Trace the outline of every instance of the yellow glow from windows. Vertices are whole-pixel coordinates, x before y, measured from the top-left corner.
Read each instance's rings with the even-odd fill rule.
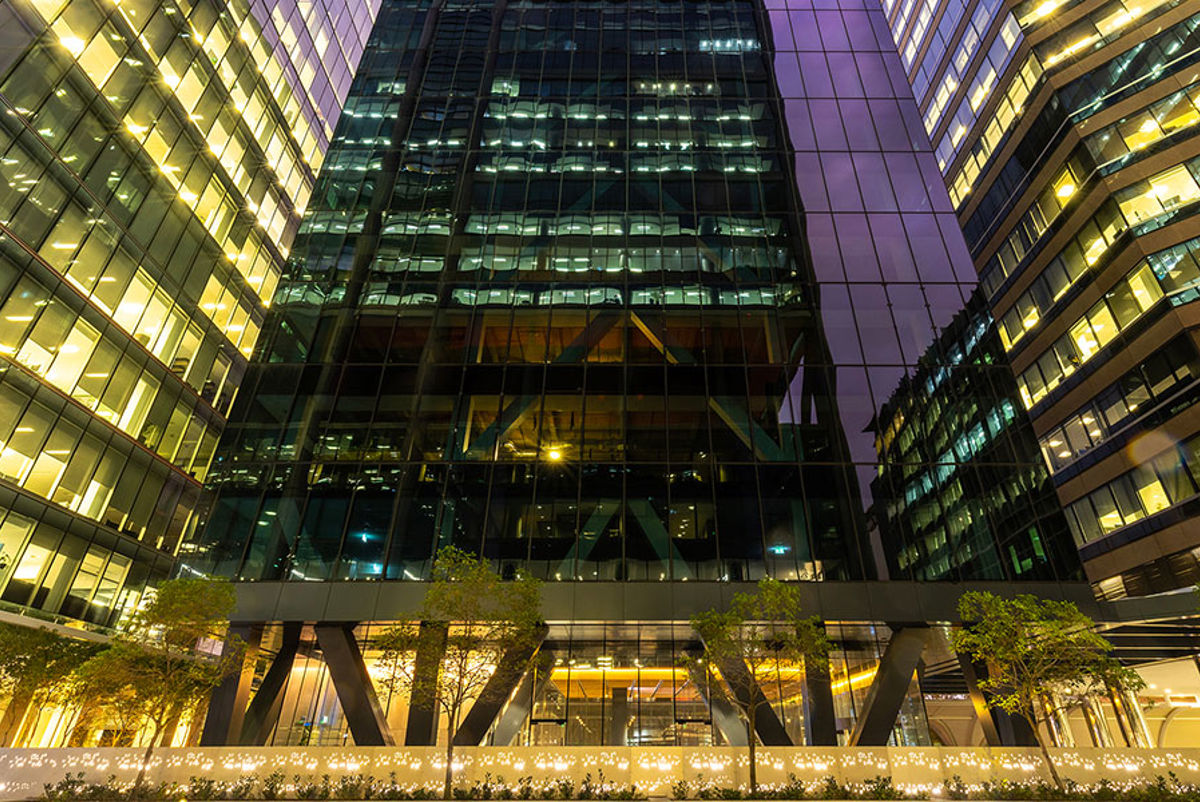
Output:
[[[1068,181],[1060,185],[1056,190],[1056,196],[1061,199],[1066,199],[1071,197],[1076,191],[1076,186],[1072,183]]]
[[[86,46],[86,42],[82,39],[76,36],[60,36],[59,43],[72,54],[76,58],[82,54]]]

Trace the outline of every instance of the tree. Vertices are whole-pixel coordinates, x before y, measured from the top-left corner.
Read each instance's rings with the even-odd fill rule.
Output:
[[[751,793],[757,791],[756,752],[756,725],[759,708],[767,702],[757,683],[761,674],[789,666],[802,666],[807,670],[827,666],[830,643],[818,617],[804,617],[799,587],[768,578],[759,581],[755,594],[737,593],[727,609],[706,611],[691,617],[691,625],[703,643],[703,667],[707,676],[714,677],[714,668],[731,691],[724,694],[739,712],[746,726],[749,755]],[[716,692],[723,693],[719,682],[713,682]]]
[[[988,677],[979,683],[981,689],[989,694],[991,703],[1010,714],[1019,715],[1030,724],[1056,787],[1065,788],[1039,727],[1058,698],[1083,697],[1108,688],[1135,691],[1143,687],[1140,675],[1111,658],[1112,644],[1094,631],[1094,622],[1071,602],[1045,600],[1026,594],[1008,600],[990,593],[971,591],[960,597],[957,610],[964,624],[951,635],[954,649],[988,665]]]
[[[381,653],[376,663],[381,685],[390,692],[408,692],[411,706],[440,707],[448,720],[443,795],[446,800],[452,797],[454,736],[467,703],[478,697],[506,654],[535,653],[543,624],[540,612],[540,583],[524,575],[513,581],[503,581],[482,559],[452,546],[441,549],[436,556],[432,577],[419,612],[419,623],[410,622],[387,628],[375,642]],[[445,628],[445,647],[434,671],[420,671],[416,657],[420,644],[420,622],[428,629]]]
[[[0,747],[15,742],[24,710],[31,704],[38,710],[52,702],[62,700],[67,694],[67,688],[76,670],[101,648],[97,643],[63,636],[47,628],[38,626],[20,626],[0,622],[0,694],[9,696],[10,700],[4,716],[0,721]]]
[[[218,684],[238,668],[242,654],[241,644],[227,639],[221,649],[225,629],[236,602],[233,586],[224,579],[183,578],[162,582],[155,596],[132,616],[126,628],[114,637],[109,648],[89,660],[79,671],[78,691],[82,697],[111,711],[125,727],[148,727],[151,733],[134,787],[142,786],[153,750],[183,716],[196,713]]]

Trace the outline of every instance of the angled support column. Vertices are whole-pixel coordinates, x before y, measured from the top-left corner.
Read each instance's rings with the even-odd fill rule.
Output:
[[[318,624],[315,628],[318,644],[324,658],[356,746],[395,746],[383,712],[353,633],[353,624]]]
[[[549,630],[547,626],[543,625],[532,642],[508,649],[471,708],[462,721],[454,737],[454,745],[469,746],[479,746],[504,705],[509,699],[526,673],[534,656]]]
[[[901,628],[895,627],[876,674],[868,691],[864,705],[858,716],[848,746],[885,746],[891,735],[901,707],[911,685],[913,674],[917,669],[929,637],[929,629],[924,626],[908,626]]]
[[[302,622],[284,622],[279,648],[245,714],[237,743],[246,746],[263,746],[278,722],[282,707],[284,691],[299,647]]]
[[[689,677],[707,703],[712,721],[730,746],[743,747],[747,746],[747,735],[746,728],[736,708],[720,693],[715,694],[711,692],[705,672],[690,660],[687,665]],[[691,656],[698,656],[698,652],[688,651]]]
[[[979,686],[979,682],[987,677],[986,665],[974,663],[967,654],[958,653],[958,657],[977,718],[980,723],[988,746],[1036,746],[1036,740],[1030,726],[1022,717],[1010,715],[1001,709],[991,706],[987,696]]]
[[[222,746],[235,744],[240,733],[250,694],[263,628],[263,623],[240,623],[230,623],[225,642],[226,649],[239,642],[243,645],[240,669],[226,677],[212,692],[200,742],[201,746]]]
[[[718,666],[730,689],[744,706],[755,700],[756,704],[755,719],[755,731],[762,746],[792,746],[793,744],[784,726],[762,691],[756,680],[741,659],[728,659],[721,662]]]
[[[836,716],[833,699],[828,662],[818,666],[805,665],[804,719],[806,746],[837,746]]]
[[[445,651],[449,627],[445,623],[420,622],[414,676],[417,686],[429,688],[437,687],[437,679]],[[438,700],[432,699],[410,700],[405,736],[405,746],[431,746],[437,744]]]
[[[510,746],[520,733],[522,727],[531,715],[535,700],[540,697],[550,678],[553,664],[554,647],[551,643],[543,645],[533,666],[526,671],[507,705],[499,717],[493,736],[493,746]]]

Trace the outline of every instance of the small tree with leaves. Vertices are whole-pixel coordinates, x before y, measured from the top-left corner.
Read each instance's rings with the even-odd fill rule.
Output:
[[[433,670],[422,670],[416,657],[420,643],[420,624],[408,623],[392,626],[379,635],[375,645],[380,651],[376,666],[381,686],[393,693],[408,693],[411,705],[433,710],[439,707],[446,716],[447,728],[443,797],[452,798],[454,737],[467,704],[479,696],[506,653],[534,653],[543,625],[540,610],[540,583],[528,576],[505,582],[480,558],[454,547],[445,547],[437,553],[432,574],[419,614],[419,623],[446,630],[445,647]]]
[[[89,660],[79,671],[78,693],[114,714],[124,726],[148,728],[149,737],[135,787],[142,786],[153,751],[182,717],[196,714],[216,687],[239,666],[242,655],[241,644],[222,639],[236,602],[233,586],[223,579],[183,578],[162,582],[153,598],[131,617],[126,628],[114,637],[110,647]]]
[[[819,618],[804,616],[799,587],[766,577],[758,583],[757,593],[737,593],[727,608],[711,610],[692,616],[691,625],[703,643],[703,669],[711,681],[712,693],[721,693],[739,712],[746,726],[749,760],[751,792],[757,792],[756,749],[756,725],[761,706],[768,703],[758,684],[759,676],[785,666],[803,666],[806,670],[827,666],[830,643]],[[718,672],[729,692],[716,680]]]
[[[101,648],[97,643],[59,634],[46,627],[0,623],[0,694],[11,697],[2,720],[3,730],[0,734],[0,746],[6,746],[15,741],[26,707],[31,706],[37,711],[54,702],[65,702],[69,696],[68,690],[74,673]]]
[[[1050,708],[1064,698],[1080,698],[1111,688],[1134,691],[1143,687],[1140,675],[1111,658],[1112,644],[1094,631],[1094,622],[1071,602],[1046,600],[1026,594],[1008,600],[988,592],[967,592],[959,599],[958,612],[964,624],[952,634],[952,645],[959,652],[988,665],[988,677],[979,683],[981,690],[989,694],[991,703],[1008,713],[1020,716],[1029,722],[1056,787],[1065,788],[1040,729]]]

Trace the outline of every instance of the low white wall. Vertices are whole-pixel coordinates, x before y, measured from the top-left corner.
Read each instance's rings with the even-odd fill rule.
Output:
[[[741,748],[633,747],[462,747],[455,750],[456,782],[466,785],[489,774],[514,786],[520,777],[532,776],[536,784],[564,778],[579,782],[589,773],[616,784],[632,784],[651,796],[670,796],[672,784],[679,780],[730,786],[747,785],[747,754]],[[931,791],[957,775],[967,784],[1001,780],[1023,782],[1047,776],[1037,749],[800,747],[759,749],[759,783],[785,783],[791,775],[810,784],[831,776],[846,784],[888,775],[900,788]],[[148,775],[149,782],[187,782],[192,776],[232,782],[244,776],[264,777],[279,770],[291,785],[295,776],[306,782],[328,774],[335,781],[345,775],[363,774],[386,780],[393,772],[401,785],[439,787],[445,757],[441,747],[369,748],[349,747],[212,747],[156,749]],[[131,782],[137,774],[142,750],[125,748],[0,749],[0,801],[39,797],[44,784],[56,782],[70,773],[83,772],[88,781],[101,782],[114,774],[120,782]],[[1087,748],[1052,750],[1062,776],[1086,785],[1106,778],[1115,783],[1147,781],[1172,772],[1183,782],[1200,785],[1200,748],[1140,750]]]

